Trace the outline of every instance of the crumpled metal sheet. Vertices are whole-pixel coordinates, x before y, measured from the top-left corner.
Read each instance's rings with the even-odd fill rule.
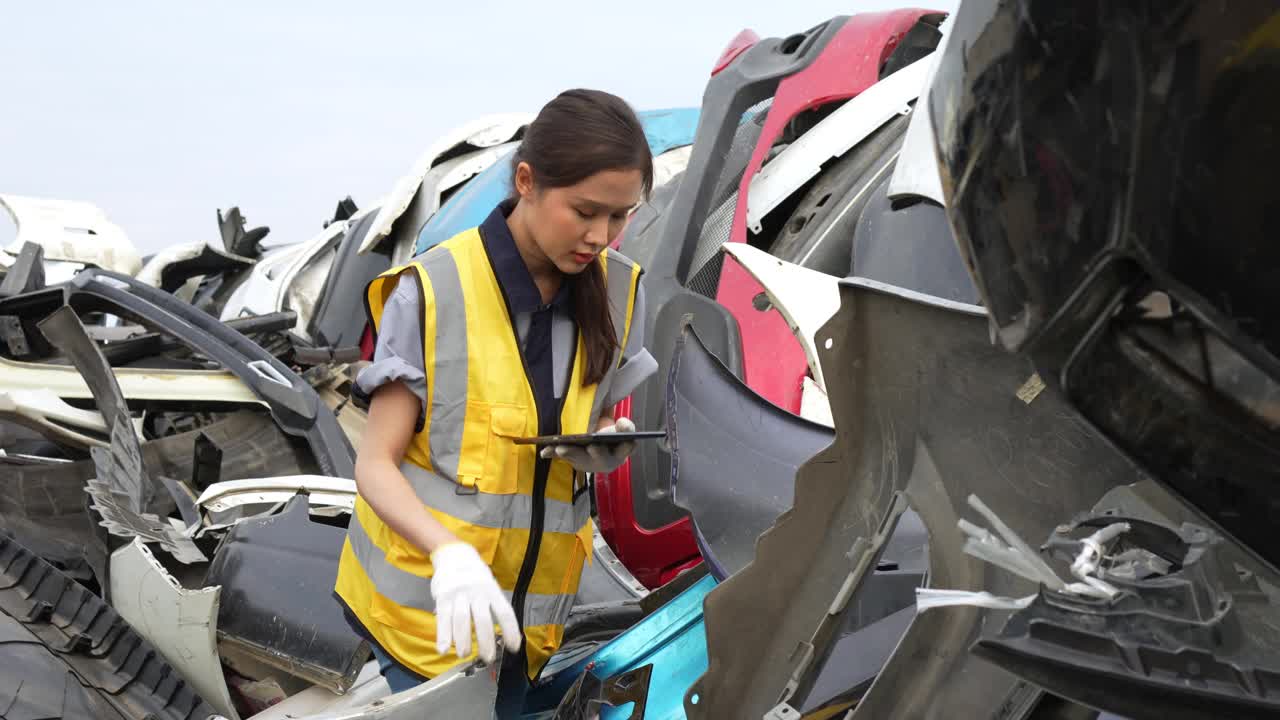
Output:
[[[930,585],[1024,596],[1035,588],[963,554],[957,521],[966,496],[977,491],[1023,537],[1046,537],[1058,520],[1093,505],[1109,488],[1137,479],[1137,470],[1086,426],[1052,391],[1021,399],[1017,392],[1035,372],[1028,361],[1006,355],[990,345],[983,309],[852,279],[843,283],[841,310],[819,335],[836,423],[836,442],[799,470],[793,509],[760,537],[753,563],[718,587],[706,600],[709,669],[685,697],[690,718],[761,717],[783,703],[802,704],[850,599],[870,571],[899,514],[911,506],[928,528]],[[860,701],[853,718],[1015,718],[1039,698],[1039,690],[970,655],[967,649],[985,624],[997,621],[1000,614],[971,608],[949,608],[917,616],[869,691]]]

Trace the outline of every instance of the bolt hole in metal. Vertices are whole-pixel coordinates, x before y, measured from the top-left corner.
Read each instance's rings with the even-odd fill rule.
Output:
[[[754,296],[752,300],[752,305],[755,310],[762,312],[767,312],[773,307],[771,302],[768,297],[767,293],[761,292]]]
[[[699,694],[695,693],[689,697],[690,704],[694,705],[698,705],[700,701],[700,697]]]
[[[827,338],[824,342],[824,348],[828,350],[832,349],[834,343],[832,338]]]

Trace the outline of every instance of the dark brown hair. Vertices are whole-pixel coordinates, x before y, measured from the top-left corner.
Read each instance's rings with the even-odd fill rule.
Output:
[[[535,187],[554,188],[571,186],[601,171],[634,169],[641,171],[643,193],[647,197],[653,185],[652,156],[642,127],[633,109],[619,97],[599,90],[573,89],[562,93],[545,105],[525,131],[522,142],[512,157],[512,172],[523,161],[531,168]],[[588,385],[600,382],[608,371],[618,345],[608,306],[608,300],[601,263],[595,262],[578,274],[565,277],[572,291],[574,317],[584,341],[586,358],[583,381]]]

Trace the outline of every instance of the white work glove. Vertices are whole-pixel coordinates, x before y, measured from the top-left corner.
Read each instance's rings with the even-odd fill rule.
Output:
[[[456,656],[463,660],[470,655],[473,622],[476,632],[479,656],[487,663],[493,663],[497,656],[494,628],[495,622],[501,627],[504,644],[509,651],[518,652],[522,643],[522,634],[513,609],[497,583],[489,567],[470,544],[460,541],[439,546],[430,556],[435,571],[431,581],[431,591],[436,607],[437,631],[437,652],[446,654],[451,645],[456,645]]]
[[[635,449],[636,442],[631,441],[612,445],[597,443],[585,446],[557,445],[544,447],[540,456],[546,458],[557,457],[568,462],[577,470],[590,473],[605,473],[613,471],[623,464]],[[629,418],[618,418],[614,424],[597,431],[601,433],[624,432],[635,432],[635,425]]]

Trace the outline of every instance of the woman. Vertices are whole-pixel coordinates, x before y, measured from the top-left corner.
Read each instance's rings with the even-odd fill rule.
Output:
[[[372,397],[356,466],[358,496],[335,588],[356,630],[369,640],[393,691],[400,692],[472,656],[473,629],[479,657],[491,663],[496,657],[495,623],[509,652],[523,651],[526,677],[534,678],[558,646],[592,543],[589,494],[583,472],[610,472],[630,455],[632,445],[543,448],[512,443],[516,437],[635,430],[630,421],[611,417],[611,408],[657,368],[641,344],[644,306],[637,265],[607,248],[652,185],[652,159],[643,131],[631,107],[612,94],[571,89],[549,102],[529,127],[513,159],[514,193],[477,228],[461,233],[402,268],[392,269],[370,283],[367,299],[370,321],[378,333],[374,361],[357,379],[357,390]]]

